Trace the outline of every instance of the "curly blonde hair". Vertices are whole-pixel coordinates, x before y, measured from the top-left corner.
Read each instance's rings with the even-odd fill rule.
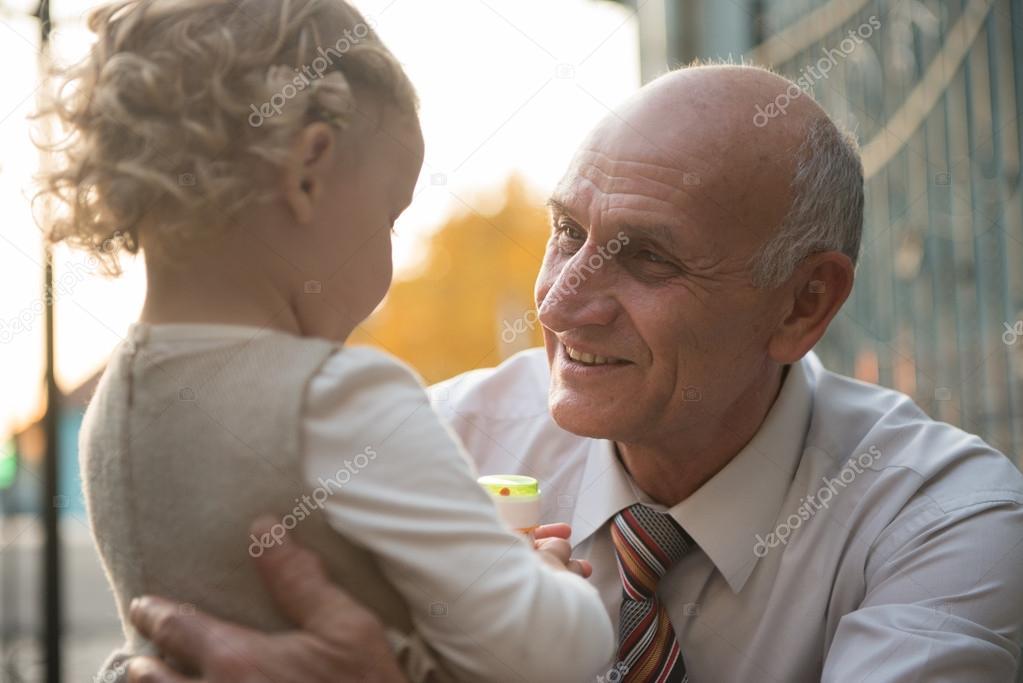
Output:
[[[244,206],[267,195],[267,186],[258,182],[255,169],[280,167],[296,134],[311,121],[321,120],[344,129],[360,111],[357,93],[368,93],[403,110],[414,111],[417,105],[414,90],[401,66],[360,13],[342,0],[118,0],[93,11],[87,22],[97,39],[86,59],[60,74],[63,81],[52,103],[40,115],[56,115],[69,135],[50,149],[58,156],[55,167],[41,176],[40,198],[61,208],[44,228],[48,238],[89,250],[112,274],[120,273],[120,255],[139,251],[141,231],[147,244],[178,245],[228,224]]]

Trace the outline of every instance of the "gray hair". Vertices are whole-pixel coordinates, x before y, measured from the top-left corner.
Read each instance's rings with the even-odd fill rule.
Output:
[[[807,128],[806,136],[797,153],[797,164],[792,183],[792,202],[776,234],[770,238],[751,262],[753,284],[758,287],[774,287],[785,281],[801,261],[811,254],[829,251],[840,251],[849,257],[855,266],[858,257],[863,225],[864,181],[858,143],[850,131],[839,128],[828,119],[819,118],[811,121]]]

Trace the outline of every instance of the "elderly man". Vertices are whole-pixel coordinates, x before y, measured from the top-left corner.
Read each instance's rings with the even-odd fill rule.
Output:
[[[1023,619],[1023,478],[1006,458],[976,437],[929,419],[906,396],[829,373],[811,351],[851,291],[862,226],[863,178],[856,146],[807,95],[794,99],[786,114],[758,126],[753,116],[792,84],[754,67],[706,66],[683,69],[656,80],[598,125],[581,147],[551,199],[551,235],[535,292],[547,348],[517,355],[497,368],[467,373],[433,388],[434,402],[463,440],[481,472],[533,474],[544,483],[547,522],[569,522],[575,554],[593,564],[592,579],[619,628],[619,645],[604,680],[647,681],[766,681],[1012,681],[1017,670]],[[134,681],[399,680],[372,618],[325,582],[307,552],[289,545],[264,561],[271,590],[304,631],[274,636],[252,633],[200,614],[186,617],[162,600],[146,599],[133,608],[134,619],[164,650],[206,677],[181,679],[153,659],[133,664]],[[567,527],[554,526],[546,534],[568,534]]]

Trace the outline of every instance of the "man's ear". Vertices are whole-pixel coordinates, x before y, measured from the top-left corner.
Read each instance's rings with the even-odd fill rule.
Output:
[[[337,144],[335,130],[324,122],[314,122],[303,128],[294,141],[281,178],[283,197],[298,222],[304,224],[312,221],[317,203],[324,195],[330,176],[335,164],[335,151]]]
[[[770,340],[768,346],[768,351],[773,360],[781,364],[794,363],[810,351],[824,334],[829,324],[850,294],[854,279],[854,267],[848,256],[836,250],[812,255],[799,265],[791,277],[780,289],[782,295],[786,297],[787,314]]]

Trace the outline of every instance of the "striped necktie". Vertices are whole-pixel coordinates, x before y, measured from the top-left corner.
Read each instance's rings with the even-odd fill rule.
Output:
[[[656,593],[657,584],[671,566],[697,544],[668,514],[658,512],[638,503],[620,511],[612,520],[611,531],[623,587],[623,599],[620,612],[619,643],[617,655],[623,683],[686,683],[688,679],[680,647],[666,611]]]

